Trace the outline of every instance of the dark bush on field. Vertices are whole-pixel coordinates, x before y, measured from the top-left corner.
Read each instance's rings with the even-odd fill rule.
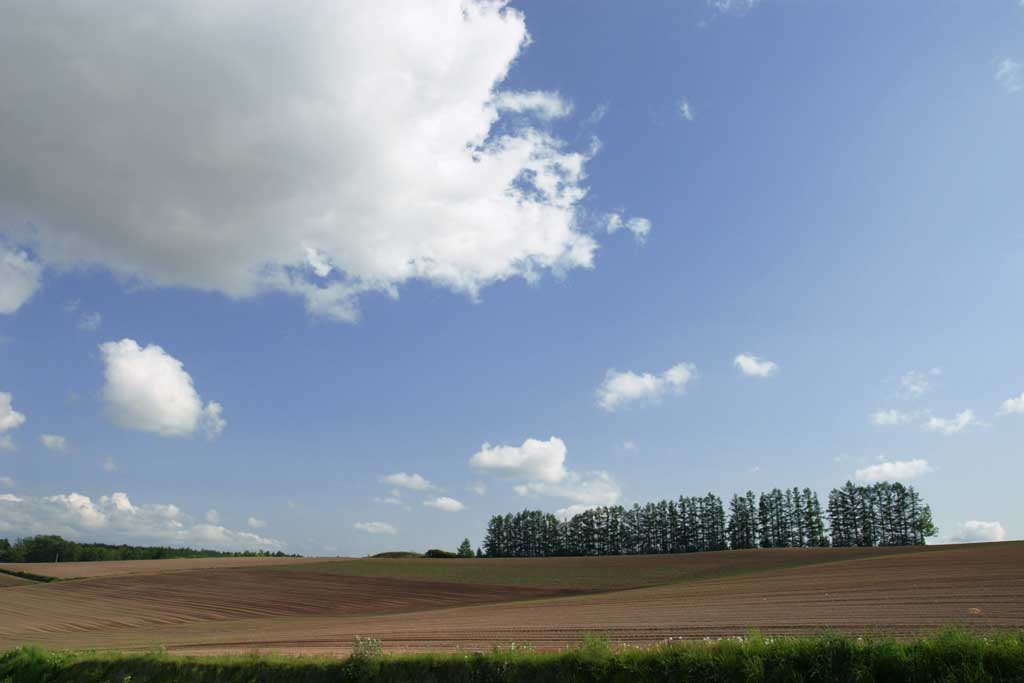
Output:
[[[443,559],[456,558],[459,556],[455,553],[438,549],[431,549],[427,550],[424,556],[428,558],[438,558]]]
[[[213,557],[286,557],[282,551],[273,552],[261,550],[238,552],[233,552],[175,547],[156,547],[72,542],[56,535],[39,535],[18,539],[12,544],[6,539],[0,539],[0,562],[21,562],[32,563],[135,560]]]
[[[409,551],[388,551],[372,555],[372,558],[394,559],[401,558],[420,558],[424,556],[420,553]]]

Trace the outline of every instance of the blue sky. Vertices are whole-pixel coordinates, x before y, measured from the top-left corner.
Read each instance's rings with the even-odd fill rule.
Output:
[[[1016,484],[1024,475],[1024,371],[1019,303],[1024,262],[1024,7],[1017,3],[756,2],[703,3],[513,3],[506,9],[448,2],[307,10],[227,5],[212,16],[190,3],[127,18],[111,3],[82,18],[72,6],[15,4],[0,31],[0,149],[0,428],[0,537],[52,531],[83,539],[238,547],[259,545],[308,554],[359,554],[397,548],[454,547],[465,535],[478,545],[489,515],[529,507],[549,510],[798,485],[826,492],[849,479],[886,477],[914,484],[932,506],[942,540],[1022,538],[1024,523]]]

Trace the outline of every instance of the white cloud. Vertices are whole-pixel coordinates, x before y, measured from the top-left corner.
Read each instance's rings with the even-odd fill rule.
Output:
[[[688,383],[696,377],[696,367],[689,363],[680,363],[657,376],[649,373],[639,374],[630,371],[620,372],[613,370],[608,371],[604,381],[597,391],[598,403],[604,409],[611,412],[626,404],[641,400],[656,401],[668,393],[683,394]]]
[[[219,525],[221,521],[221,517],[219,513],[216,509],[209,509],[205,514],[205,520],[210,524]]]
[[[537,480],[550,483],[557,483],[566,477],[565,461],[567,449],[562,439],[552,436],[548,441],[542,441],[531,438],[526,439],[521,446],[492,446],[486,442],[470,459],[469,463],[472,468],[508,478]]]
[[[102,468],[107,472],[112,472],[116,471],[117,467],[115,461],[110,455],[104,458],[102,464]]]
[[[248,532],[234,531],[216,524],[198,523],[174,504],[133,504],[126,493],[118,492],[95,500],[78,493],[38,497],[0,497],[0,535],[58,534],[72,539],[144,544],[204,546],[226,550],[267,549],[283,547],[281,542]]]
[[[707,0],[709,5],[718,12],[724,14],[734,14],[741,15],[757,6],[761,0]]]
[[[605,216],[605,225],[608,233],[611,234],[616,232],[621,229],[625,229],[633,234],[636,241],[641,243],[645,242],[647,237],[651,230],[652,226],[651,221],[645,218],[639,217],[624,219],[622,215],[618,213],[610,213]]]
[[[499,281],[591,267],[597,244],[581,223],[586,164],[594,150],[575,151],[545,128],[544,118],[564,115],[569,108],[556,93],[501,91],[501,85],[529,41],[523,13],[502,3],[482,0],[441,0],[432,3],[342,2],[208,4],[197,0],[145,6],[100,0],[88,6],[63,0],[8,6],[0,32],[0,100],[6,104],[0,130],[7,162],[0,166],[0,221],[13,240],[32,244],[43,263],[59,269],[98,266],[142,285],[189,287],[239,298],[276,290],[302,297],[311,314],[350,321],[358,316],[358,295],[371,290],[395,295],[401,284],[416,279],[475,297],[483,288]],[[26,297],[0,285],[6,310],[16,308]],[[38,281],[38,265],[23,278],[32,290]]]
[[[40,434],[40,443],[49,450],[63,452],[67,450],[67,441],[65,437],[57,435],[47,434]]]
[[[220,434],[226,425],[220,404],[212,401],[204,405],[181,361],[173,357],[156,345],[140,347],[136,341],[127,338],[117,342],[108,342],[99,346],[105,363],[105,383],[102,394],[107,404],[108,415],[120,426],[170,437],[190,435],[203,430],[210,439]]]
[[[693,121],[695,117],[690,104],[687,99],[680,99],[677,105],[679,115],[685,120],[691,122]]]
[[[999,415],[1020,414],[1024,414],[1024,392],[1018,397],[1011,398],[1006,400],[1002,403],[998,413]]]
[[[1005,58],[998,63],[994,77],[997,83],[1009,93],[1013,94],[1024,90],[1024,67],[1021,63],[1008,58]]]
[[[375,503],[393,505],[402,505],[404,501],[400,497],[396,495],[392,495],[387,497],[376,497],[373,499]]]
[[[355,529],[373,534],[396,534],[397,530],[395,526],[385,522],[375,521],[369,522],[358,522],[353,525]]]
[[[734,363],[744,375],[756,377],[768,377],[774,374],[778,371],[778,366],[775,362],[749,354],[739,354],[734,359]]]
[[[13,407],[13,399],[12,394],[0,391],[0,450],[15,450],[15,446],[10,436],[4,432],[20,427],[26,420],[25,415],[17,411]]]
[[[4,243],[0,240],[0,314],[11,314],[17,311],[25,302],[29,300],[39,287],[42,268],[40,264],[32,259],[26,252],[6,247]],[[0,131],[4,130],[0,125]]]
[[[622,449],[631,451],[636,450],[637,446],[636,443],[631,440],[628,440],[622,443]]]
[[[899,425],[908,423],[913,419],[913,415],[894,409],[875,411],[870,417],[872,423],[876,425],[883,426]]]
[[[533,113],[544,119],[562,118],[569,115],[572,110],[571,105],[563,100],[557,93],[536,91],[526,92],[505,91],[496,94],[493,100],[494,106],[500,111],[505,111],[517,113]]]
[[[81,314],[78,324],[78,328],[85,331],[96,331],[100,326],[102,322],[102,317],[100,313],[96,312],[87,312]]]
[[[857,470],[854,475],[855,479],[862,482],[897,481],[902,481],[916,478],[933,471],[926,459],[914,459],[906,461],[886,461]]]
[[[467,488],[471,491],[481,496],[485,495],[487,492],[487,485],[483,482],[478,481],[473,483]]]
[[[445,496],[441,496],[424,501],[423,506],[433,507],[446,512],[457,512],[463,510],[465,507],[463,503],[455,499]]]
[[[958,525],[956,536],[950,540],[954,543],[987,542],[994,541],[1001,541],[1005,540],[1006,534],[1005,530],[999,521],[985,521],[971,520]]]
[[[250,516],[247,520],[247,524],[250,528],[255,529],[267,528],[267,521],[263,520]]]
[[[420,491],[430,490],[435,487],[427,479],[416,473],[408,474],[403,471],[378,478],[380,482],[403,488]]]
[[[0,485],[8,487],[14,487],[15,483],[14,479],[8,476],[2,476],[0,479]]]
[[[941,369],[936,367],[926,371],[910,370],[899,378],[900,391],[905,398],[915,398],[920,396],[927,392],[931,387],[932,378],[941,375]]]
[[[523,496],[536,495],[563,498],[580,505],[591,507],[603,505],[614,505],[621,498],[621,488],[607,471],[592,471],[581,475],[570,471],[562,482],[554,483],[539,481],[518,485],[513,488],[518,494]]]
[[[940,433],[944,435],[952,435],[960,432],[972,425],[979,424],[973,411],[969,409],[967,409],[957,414],[954,418],[941,418],[933,416],[923,425],[926,430]]]

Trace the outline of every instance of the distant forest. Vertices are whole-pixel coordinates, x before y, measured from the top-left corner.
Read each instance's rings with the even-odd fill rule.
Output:
[[[282,552],[271,553],[266,551],[225,552],[213,550],[172,547],[156,547],[73,542],[56,535],[40,535],[18,539],[13,544],[8,540],[0,537],[0,562],[27,562],[31,563],[54,562],[128,560],[216,557],[246,557],[269,556],[282,557],[299,555],[286,555]]]
[[[581,512],[564,521],[549,513],[528,511],[491,517],[482,549],[487,557],[529,557],[679,553],[752,548],[921,545],[937,532],[930,509],[911,486],[885,482],[863,487],[849,482],[829,493],[827,514],[823,514],[817,493],[808,488],[776,489],[756,496],[752,491],[730,498],[728,516],[721,498],[711,493],[702,497],[683,497],[644,505],[599,507]]]

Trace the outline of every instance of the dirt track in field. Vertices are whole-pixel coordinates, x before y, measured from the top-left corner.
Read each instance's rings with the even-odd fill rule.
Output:
[[[0,569],[8,571],[16,571],[63,579],[126,575],[127,574],[152,574],[170,571],[261,566],[291,565],[305,563],[322,563],[329,558],[248,557],[220,557],[218,558],[187,558],[98,562],[28,563],[0,563]],[[335,558],[329,559],[334,562],[345,560]]]
[[[530,589],[373,577],[353,577],[280,569],[241,569],[117,577],[7,589],[0,605],[0,648],[28,641],[52,647],[140,648],[162,643],[174,652],[205,653],[251,650],[290,652],[346,652],[355,635],[379,637],[388,650],[488,649],[493,643],[528,642],[545,649],[577,642],[584,633],[606,633],[616,642],[649,643],[672,637],[695,638],[743,635],[755,628],[767,634],[817,633],[827,629],[859,633],[878,631],[907,635],[954,623],[977,629],[1024,629],[1024,544],[991,544],[852,559],[636,589],[558,597],[528,593]],[[480,602],[517,601],[465,606],[472,599]],[[560,560],[551,560],[555,572]]]

